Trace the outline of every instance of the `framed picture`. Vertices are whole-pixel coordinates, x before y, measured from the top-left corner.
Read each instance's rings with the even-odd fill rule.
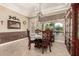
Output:
[[[8,29],[20,29],[21,27],[21,23],[17,21],[8,20]]]

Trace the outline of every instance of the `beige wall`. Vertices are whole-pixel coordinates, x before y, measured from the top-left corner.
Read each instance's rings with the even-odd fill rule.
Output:
[[[9,32],[22,31],[26,31],[26,30],[28,27],[28,18],[27,18],[24,16],[13,11],[2,6],[0,6],[0,20],[1,22],[2,20],[3,21],[3,25],[2,25],[0,21],[0,23],[0,32]],[[20,19],[21,25],[21,29],[8,29],[7,26],[7,20],[9,20],[9,16],[11,15],[12,16],[18,17],[16,18]],[[26,23],[24,26],[23,21],[27,22]]]

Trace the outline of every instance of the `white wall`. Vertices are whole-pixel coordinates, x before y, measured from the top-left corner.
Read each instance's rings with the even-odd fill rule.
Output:
[[[0,23],[0,32],[11,32],[22,31],[26,31],[26,30],[28,27],[28,18],[27,18],[24,16],[13,11],[2,6],[0,6],[0,20],[1,22],[2,20],[3,21],[3,25],[2,25],[0,21]],[[20,21],[21,23],[21,29],[8,29],[7,26],[7,20],[9,20],[9,16],[11,16],[9,15],[17,17]],[[24,26],[23,21],[27,22],[26,23]]]

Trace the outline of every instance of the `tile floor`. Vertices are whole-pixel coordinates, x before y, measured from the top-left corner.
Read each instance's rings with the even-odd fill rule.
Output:
[[[23,39],[21,39],[14,41],[2,44],[0,44],[0,56],[70,56],[67,50],[65,45],[64,44],[64,43],[57,42],[53,43],[52,50],[51,54],[48,49],[46,52],[45,50],[45,52],[43,55],[41,49],[38,49],[34,48],[34,44],[32,44],[31,50],[28,50],[28,44],[27,46],[28,42],[28,39],[26,38]]]

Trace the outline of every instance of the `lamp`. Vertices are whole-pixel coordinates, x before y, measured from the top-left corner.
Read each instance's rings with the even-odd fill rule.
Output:
[[[36,15],[38,19],[38,21],[42,19],[41,18],[43,17],[42,9],[41,11],[42,7],[42,4],[40,2],[38,5],[38,9],[36,10],[38,10]],[[37,29],[39,29],[39,22],[36,26]]]

